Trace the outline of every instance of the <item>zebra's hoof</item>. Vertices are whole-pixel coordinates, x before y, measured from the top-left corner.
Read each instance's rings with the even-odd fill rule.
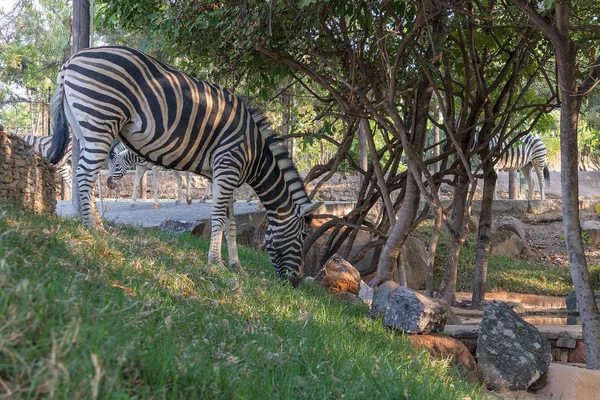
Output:
[[[153,206],[154,209],[158,209],[159,208],[159,204],[158,203],[154,203]]]
[[[191,205],[192,203],[192,199],[187,199],[186,201],[188,205]]]
[[[136,206],[136,204],[134,203],[130,203],[130,208],[135,208]]]
[[[241,271],[242,269],[242,267],[238,260],[237,262],[229,263],[228,265],[229,269],[236,271]]]

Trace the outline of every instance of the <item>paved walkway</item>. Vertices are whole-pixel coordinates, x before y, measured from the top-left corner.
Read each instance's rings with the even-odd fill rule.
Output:
[[[136,225],[140,225],[144,227],[157,227],[167,218],[189,222],[190,221],[197,221],[210,219],[211,214],[212,202],[200,203],[196,201],[189,205],[185,203],[181,204],[176,204],[171,200],[163,200],[159,201],[160,206],[157,210],[153,208],[153,200],[137,200],[135,207],[131,207],[130,202],[119,199],[104,199],[103,204],[103,211],[101,211],[100,201],[97,202],[97,206],[100,213],[103,213],[105,219],[120,223]],[[249,213],[253,212],[257,210],[257,201],[249,202],[239,201],[234,204],[234,213],[237,215]],[[59,200],[57,203],[57,214],[65,216],[73,215],[74,213],[72,208],[71,201],[63,201]]]

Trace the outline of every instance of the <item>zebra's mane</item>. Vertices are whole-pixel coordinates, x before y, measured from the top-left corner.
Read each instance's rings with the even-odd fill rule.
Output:
[[[283,173],[284,179],[287,183],[294,200],[301,204],[310,204],[311,202],[308,196],[303,182],[293,162],[281,136],[273,130],[267,117],[259,110],[252,108],[247,108],[257,126],[260,133],[265,142],[273,154],[278,166]]]

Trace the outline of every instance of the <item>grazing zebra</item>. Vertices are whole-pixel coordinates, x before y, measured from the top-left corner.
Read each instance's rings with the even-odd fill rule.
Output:
[[[116,182],[124,176],[127,170],[135,166],[136,174],[134,180],[134,184],[131,202],[131,207],[135,206],[139,186],[144,175],[151,168],[153,173],[154,205],[155,209],[159,208],[158,197],[158,173],[162,168],[152,164],[136,155],[124,147],[119,151],[114,148],[109,152],[108,159],[108,165],[109,169],[107,181],[108,188],[113,189],[116,187]],[[180,171],[172,170],[173,177],[176,179],[178,190],[176,204],[182,203],[182,176]],[[190,205],[192,202],[190,191],[190,176],[189,172],[185,172],[186,182],[186,202]]]
[[[115,46],[84,49],[70,58],[61,69],[53,102],[54,130],[51,160],[56,163],[64,155],[69,137],[67,121],[81,144],[81,154],[76,173],[80,191],[82,221],[89,226],[95,226],[95,210],[92,206],[91,191],[95,178],[117,136],[135,154],[156,165],[203,175],[213,181],[213,202],[211,220],[211,241],[208,257],[211,262],[221,262],[220,252],[225,221],[229,219],[229,227],[226,231],[230,265],[237,265],[236,226],[233,216],[233,190],[246,182],[254,189],[267,211],[266,247],[279,277],[295,285],[300,281],[302,273],[302,247],[309,228],[312,214],[318,205],[311,202],[299,176],[279,138],[270,130],[264,117],[248,109],[239,98],[227,90],[211,83],[199,81],[136,50]]]
[[[44,136],[27,135],[20,137],[32,146],[35,152],[43,157],[48,158],[49,156],[52,143],[52,136]],[[71,141],[69,140],[67,149],[65,154],[57,165],[57,171],[63,179],[68,190],[70,193],[72,186],[71,159]]]
[[[523,174],[526,180],[528,187],[528,201],[533,199],[534,185],[531,176],[531,169],[534,169],[538,177],[541,199],[545,200],[545,181],[550,182],[550,176],[547,161],[547,153],[545,145],[540,138],[536,137],[531,134],[527,134],[509,148],[504,151],[496,163],[495,168],[498,171],[520,170]],[[490,143],[490,148],[496,147],[498,143],[497,138],[493,138]],[[503,151],[508,145],[509,141],[504,141],[500,147],[499,151]],[[497,199],[496,189],[494,189],[494,199]]]

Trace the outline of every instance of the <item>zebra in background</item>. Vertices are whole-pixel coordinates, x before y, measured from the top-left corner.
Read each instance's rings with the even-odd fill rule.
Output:
[[[302,277],[302,251],[313,213],[320,204],[313,204],[308,197],[302,181],[279,137],[270,130],[265,117],[247,108],[240,99],[227,90],[211,83],[199,81],[136,50],[115,46],[84,49],[70,58],[61,68],[53,101],[54,131],[50,160],[55,163],[64,156],[69,136],[67,121],[81,144],[81,154],[76,173],[80,192],[82,221],[89,226],[95,226],[96,214],[91,197],[92,184],[117,136],[137,156],[157,165],[203,175],[213,181],[213,201],[211,219],[211,240],[208,258],[210,262],[221,262],[220,252],[225,222],[229,218],[229,227],[226,231],[230,266],[239,265],[232,194],[235,188],[246,182],[254,189],[265,208],[267,217],[266,247],[279,277],[296,285]]]
[[[67,149],[65,154],[56,165],[57,167],[57,171],[64,181],[67,188],[70,194],[72,186],[72,170],[71,165],[72,143],[70,139],[68,142]],[[25,136],[19,136],[32,146],[35,152],[45,158],[49,158],[52,141],[52,136],[43,136],[27,135]]]
[[[116,187],[116,182],[124,176],[128,170],[134,167],[136,172],[131,202],[131,206],[134,207],[137,199],[138,188],[145,173],[152,168],[153,175],[154,205],[155,210],[159,207],[158,198],[158,171],[164,168],[153,165],[131,152],[119,143],[110,150],[108,156],[108,171],[107,184],[108,188],[113,189]],[[177,183],[178,190],[177,195],[176,204],[180,204],[183,198],[182,193],[182,173],[175,170],[170,170]],[[190,192],[190,186],[191,180],[189,171],[184,173],[186,180],[186,200],[187,204],[191,204],[192,200]],[[204,202],[208,196],[206,194],[200,201]],[[207,189],[211,187],[207,183]]]
[[[532,200],[534,191],[534,185],[531,176],[531,169],[533,168],[537,174],[541,199],[545,200],[545,181],[550,182],[550,175],[547,162],[547,151],[545,146],[541,139],[528,133],[507,149],[509,141],[504,141],[500,146],[498,152],[504,152],[500,155],[495,167],[496,171],[503,171],[520,170],[523,174],[528,186],[528,192],[527,196],[528,200]],[[496,148],[498,144],[498,138],[493,138],[490,143],[490,148]],[[496,187],[494,189],[494,199],[497,199]]]

